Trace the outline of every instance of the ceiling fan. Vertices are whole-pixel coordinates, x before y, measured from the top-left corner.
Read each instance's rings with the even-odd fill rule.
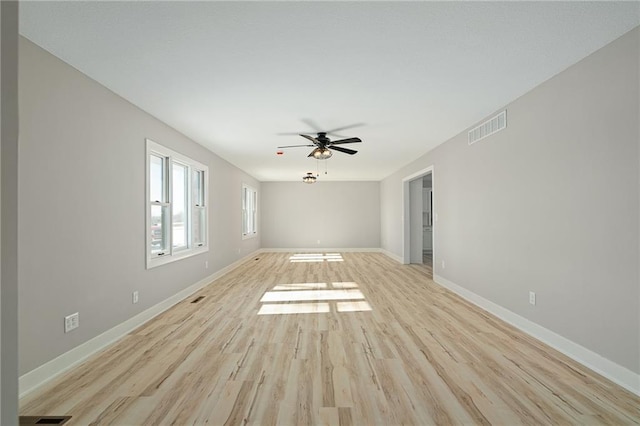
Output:
[[[318,132],[316,138],[307,134],[298,134],[301,136],[309,140],[313,144],[283,146],[279,146],[278,149],[298,147],[312,147],[314,148],[308,156],[318,159],[326,159],[332,156],[332,150],[352,155],[356,154],[357,151],[339,146],[335,145],[340,145],[354,143],[358,143],[362,142],[360,138],[355,137],[337,140],[338,141],[331,141],[327,136],[327,132]]]

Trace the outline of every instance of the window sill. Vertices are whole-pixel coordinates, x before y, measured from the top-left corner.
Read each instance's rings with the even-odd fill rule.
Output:
[[[171,255],[167,256],[157,257],[147,257],[146,269],[151,269],[163,265],[184,259],[190,257],[204,253],[209,251],[208,246],[204,246],[188,250],[180,251]]]

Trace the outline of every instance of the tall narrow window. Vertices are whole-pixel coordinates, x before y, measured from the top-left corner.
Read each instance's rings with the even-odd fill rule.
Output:
[[[174,250],[183,250],[189,248],[188,233],[189,229],[188,218],[188,166],[173,161],[172,166],[172,197],[173,201],[172,222],[172,245]]]
[[[192,214],[193,242],[194,246],[199,247],[203,246],[206,242],[206,208],[205,204],[206,200],[204,189],[205,189],[205,172],[202,170],[194,170],[192,173]]]
[[[208,250],[206,234],[208,215],[206,204],[208,167],[152,141],[147,140],[147,200],[147,268],[153,267],[203,252]]]
[[[247,185],[243,185],[242,190],[242,208],[243,238],[248,238],[257,235],[257,191]]]

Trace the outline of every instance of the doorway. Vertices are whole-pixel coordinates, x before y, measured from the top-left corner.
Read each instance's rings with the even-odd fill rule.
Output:
[[[434,221],[435,217],[434,210],[434,168],[432,166],[404,178],[403,183],[403,216],[404,220],[403,245],[403,264],[418,264],[423,265],[427,268],[429,275],[433,276],[434,252]]]
[[[422,206],[423,204],[422,215],[423,220],[422,223],[422,262],[428,270],[429,274],[433,277],[433,186],[432,173],[429,173],[422,178]]]

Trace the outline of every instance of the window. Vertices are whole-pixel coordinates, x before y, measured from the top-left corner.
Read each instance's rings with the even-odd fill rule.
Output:
[[[242,215],[243,231],[242,229],[243,238],[249,238],[255,236],[257,233],[257,191],[247,185],[242,185]]]
[[[207,184],[208,168],[193,160],[147,139],[147,269],[204,252],[208,250],[207,235],[208,212],[207,207]]]

